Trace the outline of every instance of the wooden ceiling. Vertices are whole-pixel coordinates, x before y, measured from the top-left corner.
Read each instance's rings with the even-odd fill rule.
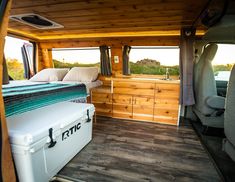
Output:
[[[83,38],[100,37],[153,36],[179,35],[181,27],[186,26],[191,26],[193,22],[198,16],[205,5],[207,1],[203,0],[13,0],[11,15],[14,15],[26,13],[36,13],[58,23],[63,25],[65,28],[49,30],[41,30],[10,19],[8,32],[14,34],[28,37],[39,40],[72,38]],[[206,28],[199,24],[197,25],[197,34],[203,34]]]

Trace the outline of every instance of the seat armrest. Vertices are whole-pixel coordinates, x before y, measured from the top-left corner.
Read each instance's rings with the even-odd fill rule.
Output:
[[[206,104],[210,107],[216,109],[224,109],[225,107],[225,97],[217,96],[211,96],[206,99]]]

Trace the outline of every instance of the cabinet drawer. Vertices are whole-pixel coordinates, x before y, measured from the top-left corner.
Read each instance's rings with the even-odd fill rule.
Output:
[[[113,117],[124,118],[126,118],[131,119],[132,117],[132,105],[128,105],[113,103]]]
[[[92,93],[92,102],[110,102],[111,104],[112,100],[112,94],[104,93]]]
[[[137,95],[141,95],[154,96],[154,92],[155,84],[153,83],[145,83],[127,82],[114,82],[113,86],[113,93],[120,94],[126,94]]]
[[[128,95],[118,94],[113,94],[113,99],[112,97],[113,104],[117,103],[118,104],[122,104],[131,105],[132,103],[132,96]]]
[[[96,111],[97,116],[98,115],[105,116],[112,116],[112,103],[93,103],[95,107]]]
[[[177,98],[155,98],[155,103],[154,101],[155,107],[162,108],[178,108],[179,104],[179,99]]]
[[[153,108],[154,101],[154,97],[143,97],[145,96],[141,97],[133,96],[133,105],[137,105],[142,106],[140,105],[148,106],[152,106]]]
[[[137,89],[135,88],[142,89],[153,89],[155,88],[155,84],[153,83],[146,83],[135,81],[114,81],[113,83],[113,87],[116,88],[128,88]]]
[[[173,108],[169,107],[164,107],[166,108],[159,107],[155,107],[154,110],[154,115],[157,116],[162,116],[172,118],[178,118],[178,109],[180,108],[176,107]]]
[[[178,122],[178,118],[172,118],[161,116],[154,116],[154,121],[158,123],[168,124],[173,125],[177,125]]]
[[[177,84],[156,84],[155,95],[158,98],[178,98],[179,96],[180,90],[180,86]]]

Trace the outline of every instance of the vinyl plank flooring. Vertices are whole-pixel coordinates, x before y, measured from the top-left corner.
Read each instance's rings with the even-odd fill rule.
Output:
[[[93,127],[93,140],[78,154],[60,171],[58,175],[76,181],[87,181],[91,182],[96,181],[113,181],[137,182],[164,181],[212,181],[221,181],[221,180],[207,154],[204,150],[197,136],[191,126],[186,124],[179,127],[164,125],[153,123],[130,121],[103,117],[99,117]]]

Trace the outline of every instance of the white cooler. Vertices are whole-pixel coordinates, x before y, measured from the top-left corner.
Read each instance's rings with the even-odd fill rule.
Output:
[[[92,135],[92,123],[94,111],[94,107],[92,104],[88,104],[68,102],[62,102],[13,116],[7,118],[7,122],[9,133],[11,146],[19,180],[21,182],[47,182],[63,168],[67,162],[68,162],[86,145],[91,141]]]

